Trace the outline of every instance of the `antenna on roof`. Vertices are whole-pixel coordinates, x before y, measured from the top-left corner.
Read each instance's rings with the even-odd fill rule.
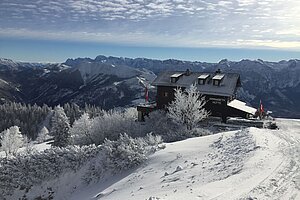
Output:
[[[218,69],[217,69],[215,73],[218,74],[222,73],[221,72],[220,68]]]

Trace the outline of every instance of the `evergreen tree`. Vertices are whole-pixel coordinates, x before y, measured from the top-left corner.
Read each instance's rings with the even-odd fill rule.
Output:
[[[39,143],[45,142],[46,140],[50,139],[49,130],[44,126],[39,133],[37,139],[35,140]]]
[[[82,112],[80,108],[77,104],[73,103],[69,104],[70,103],[65,103],[63,107],[66,114],[70,121],[70,125],[72,125],[73,124],[75,120],[79,119],[82,114]]]
[[[7,129],[12,126],[18,126],[22,130],[22,134],[27,136],[27,137],[31,139],[35,139],[37,136],[39,128],[41,123],[43,123],[47,116],[51,108],[45,105],[41,107],[37,105],[36,104],[32,106],[19,103],[11,102],[12,103],[7,103],[0,105],[0,131]]]
[[[64,147],[68,145],[70,141],[70,135],[69,131],[70,127],[69,121],[65,113],[63,108],[60,106],[56,106],[54,110],[54,113],[51,120],[51,124],[52,126],[50,134],[54,136],[54,139],[53,146]]]

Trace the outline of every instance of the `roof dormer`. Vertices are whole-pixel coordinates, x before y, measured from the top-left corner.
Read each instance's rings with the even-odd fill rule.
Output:
[[[198,78],[198,84],[201,85],[205,85],[205,84],[207,80],[210,76],[209,74],[201,74]]]
[[[184,73],[176,73],[170,76],[171,83],[175,83],[179,80],[180,76],[184,75],[182,74]]]
[[[220,84],[225,75],[224,74],[220,74],[218,73],[212,78],[213,81],[213,85],[218,86],[220,86]]]

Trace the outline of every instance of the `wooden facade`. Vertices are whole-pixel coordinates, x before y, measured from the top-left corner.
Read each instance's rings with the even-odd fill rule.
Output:
[[[205,109],[209,111],[211,111],[210,112],[212,116],[221,117],[224,122],[228,116],[231,116],[232,109],[228,109],[227,107],[227,103],[235,97],[229,97],[213,95],[209,95],[201,94],[205,96],[206,103],[205,105]],[[175,95],[174,97],[176,87],[164,86],[157,86],[157,90],[156,103],[157,109],[166,109],[169,104],[175,99]],[[180,88],[183,90],[186,88]]]
[[[156,104],[157,108],[160,109],[165,109],[168,105],[169,103],[173,101],[175,97],[174,96],[174,92],[176,88],[177,87],[163,86],[157,86]]]
[[[228,103],[235,99],[237,90],[241,85],[240,78],[239,74],[233,73],[222,73],[218,71],[214,73],[210,73],[190,72],[191,71],[183,72],[176,71],[171,72],[169,71],[167,72],[163,72],[156,78],[152,84],[157,87],[156,105],[150,109],[139,107],[138,106],[138,110],[143,117],[147,114],[153,110],[158,109],[166,109],[169,104],[174,100],[175,89],[180,88],[183,90],[193,84],[196,84],[197,89],[205,98],[207,102],[205,106],[206,110],[210,111],[212,116],[221,117],[223,122],[226,122],[226,118],[232,116],[237,116],[246,118],[249,113],[235,108],[229,107]]]

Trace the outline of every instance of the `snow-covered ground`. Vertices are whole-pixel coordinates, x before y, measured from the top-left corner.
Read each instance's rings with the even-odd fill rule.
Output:
[[[45,150],[51,148],[51,142],[54,142],[52,141],[46,141],[48,142],[44,142],[39,144],[35,144],[29,147],[33,149],[32,150],[40,152]],[[26,147],[23,147],[19,149],[18,152],[19,153],[25,151],[26,151]],[[4,151],[0,151],[0,158],[3,157],[5,157],[5,153]]]
[[[67,173],[56,179],[32,187],[27,194],[28,199],[33,199],[39,196],[44,197],[50,196],[59,200],[63,199],[82,200],[96,199],[107,200],[119,200],[130,199],[137,200],[144,199],[148,200],[167,199],[174,200],[191,199],[240,199],[244,200],[259,199],[300,199],[300,120],[282,119],[276,119],[279,130],[248,128],[242,130],[225,132],[166,144],[166,148],[155,153],[140,167],[112,176],[108,171],[102,181],[87,185],[81,180],[87,169],[84,167],[78,171]],[[40,151],[49,147],[48,143],[43,143],[33,147]],[[14,195],[6,199],[16,199],[25,192],[17,190]]]
[[[70,197],[67,194],[64,198],[77,200],[88,199],[114,200],[133,199],[170,199],[174,200],[178,199],[300,199],[300,120],[277,119],[277,124],[280,130],[273,130],[250,128],[238,131],[225,132],[208,136],[190,139],[183,141],[167,144],[165,149],[158,152],[151,156],[147,162],[142,166],[129,172],[113,177],[105,181],[76,190]]]

